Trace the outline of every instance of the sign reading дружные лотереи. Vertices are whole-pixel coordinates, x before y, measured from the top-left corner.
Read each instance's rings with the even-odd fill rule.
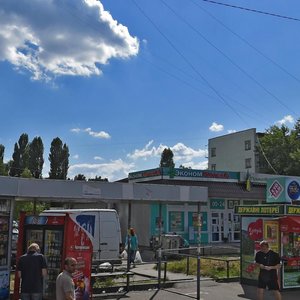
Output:
[[[272,205],[264,206],[258,205],[260,206],[251,205],[247,205],[249,206],[235,206],[235,214],[246,215],[283,215],[285,211],[283,205]]]

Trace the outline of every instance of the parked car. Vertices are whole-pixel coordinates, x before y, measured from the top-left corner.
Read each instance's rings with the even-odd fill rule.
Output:
[[[176,233],[170,233],[168,234],[162,234],[161,237],[161,247],[163,250],[170,249],[179,249],[176,251],[172,251],[169,253],[163,255],[164,257],[175,258],[180,258],[180,253],[184,253],[186,251],[182,250],[178,250],[181,248],[188,248],[189,244],[187,240],[182,237],[181,235],[177,235]],[[154,252],[155,250],[155,256],[156,258],[156,253],[159,248],[159,235],[155,235],[151,237],[150,242],[150,247]]]

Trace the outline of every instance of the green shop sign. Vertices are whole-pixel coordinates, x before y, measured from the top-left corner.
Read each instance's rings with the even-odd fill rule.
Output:
[[[283,215],[284,213],[284,206],[282,205],[276,205],[260,206],[247,205],[243,206],[235,206],[235,214],[246,215]]]
[[[164,167],[162,168],[158,168],[129,173],[128,178],[130,180],[153,177],[161,176],[172,179],[175,178],[185,178],[190,180],[203,178],[207,179],[230,180],[235,181],[239,181],[241,173],[237,172],[216,171],[208,170],[186,169],[178,168],[172,168]]]

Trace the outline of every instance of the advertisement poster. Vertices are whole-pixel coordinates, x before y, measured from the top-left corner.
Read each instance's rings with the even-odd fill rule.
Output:
[[[176,212],[172,211],[174,212],[169,212],[169,230],[172,232],[180,232],[184,231],[184,213],[182,212]]]
[[[66,250],[65,257],[69,256],[74,257],[77,261],[77,271],[73,274],[73,278],[75,285],[76,300],[86,300],[90,299],[91,295],[91,288],[90,284],[91,276],[91,262],[93,250],[92,243],[88,235],[80,225],[69,218],[68,223],[66,237]]]
[[[10,285],[9,279],[9,275],[8,271],[0,271],[0,300],[4,300],[9,299],[9,287],[10,289],[9,283]]]
[[[274,220],[265,220],[264,223],[264,237],[263,239],[268,241],[270,249],[271,249],[276,252],[279,253],[279,226],[278,221]]]
[[[253,280],[257,281],[259,270],[255,263],[255,256],[256,252],[260,250],[259,242],[265,239],[269,241],[270,248],[274,251],[278,252],[279,248],[279,226],[278,221],[263,217],[242,217],[242,228],[241,251],[241,279]]]

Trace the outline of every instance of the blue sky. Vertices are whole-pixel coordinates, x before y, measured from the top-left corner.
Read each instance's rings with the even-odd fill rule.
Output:
[[[1,124],[0,141],[5,147],[5,161],[11,159],[14,145],[22,133],[28,133],[30,141],[36,136],[43,138],[45,163],[43,173],[46,178],[49,168],[48,158],[51,141],[57,136],[70,147],[70,161],[69,178],[81,172],[87,177],[101,176],[113,181],[127,176],[128,172],[158,167],[163,148],[169,147],[173,150],[175,164],[200,169],[207,168],[207,139],[252,127],[261,132],[275,124],[285,124],[291,128],[299,117],[300,66],[299,21],[234,8],[200,0],[112,0],[0,0],[0,74]],[[300,19],[300,2],[296,0],[283,1],[279,0],[262,0],[224,1],[220,2],[293,18]]]

